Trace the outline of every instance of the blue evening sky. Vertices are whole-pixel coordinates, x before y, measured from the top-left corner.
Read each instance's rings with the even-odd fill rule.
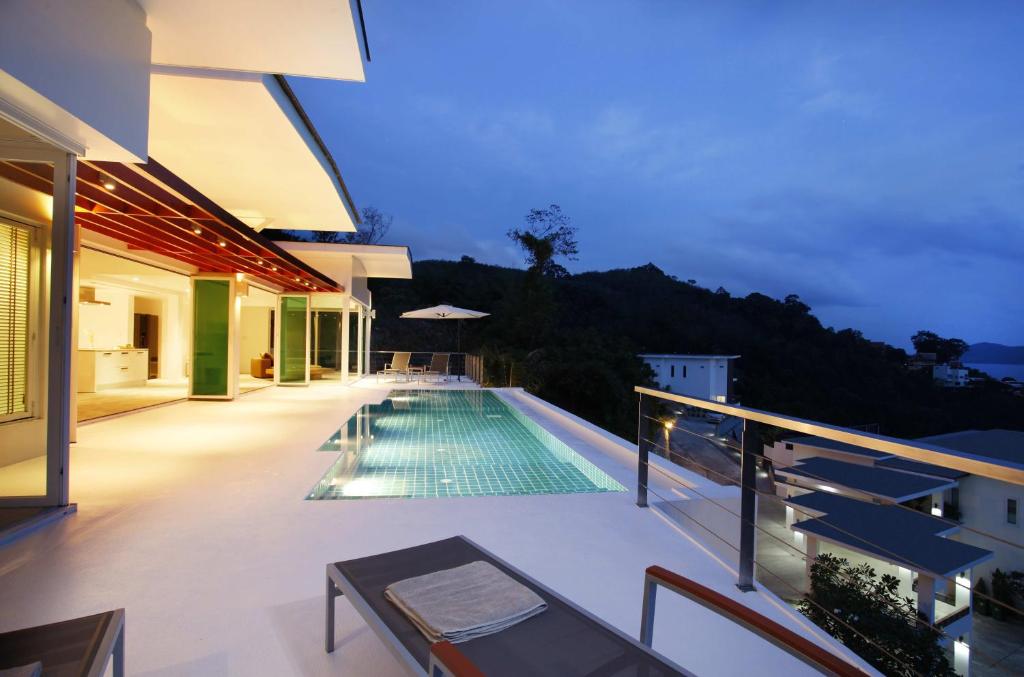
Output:
[[[410,245],[415,259],[473,257],[485,262],[521,266],[523,260],[504,235],[531,208],[558,202],[580,229],[580,260],[567,266],[575,272],[655,263],[666,272],[741,296],[755,290],[777,297],[798,293],[827,326],[860,328],[866,336],[906,346],[913,331],[924,328],[968,340],[1024,344],[1024,2],[716,2],[629,1],[411,2],[364,0],[371,52],[366,84],[297,80],[293,85],[334,154],[358,205],[371,205],[395,216],[388,243]]]

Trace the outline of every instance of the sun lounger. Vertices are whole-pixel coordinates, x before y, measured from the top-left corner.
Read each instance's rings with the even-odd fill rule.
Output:
[[[449,372],[449,362],[450,354],[446,353],[434,353],[432,357],[431,363],[427,370],[423,372],[424,379],[428,380],[433,377],[438,381],[447,380]]]
[[[411,372],[409,364],[411,357],[411,352],[395,352],[390,363],[386,363],[384,369],[377,371],[377,379],[379,383],[381,375],[392,375],[396,378],[401,375],[408,376]]]
[[[41,664],[43,675],[60,675],[70,677],[100,677],[105,674],[108,661],[113,659],[113,677],[124,677],[124,609],[117,609],[99,614],[51,624],[18,630],[0,634],[0,672],[6,669],[27,667],[37,663]],[[33,674],[30,669],[26,674]]]
[[[603,674],[626,677],[630,675],[654,677],[689,674],[639,642],[613,628],[555,592],[463,537],[459,536],[419,546],[368,557],[328,564],[326,585],[326,651],[334,651],[334,618],[336,598],[343,594],[411,675],[463,675],[561,677]],[[540,595],[548,603],[547,611],[497,633],[455,645],[447,642],[431,644],[407,617],[384,597],[384,588],[397,581],[482,560],[491,564]]]

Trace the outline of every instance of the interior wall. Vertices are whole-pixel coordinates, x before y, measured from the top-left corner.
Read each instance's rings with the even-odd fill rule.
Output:
[[[239,361],[239,373],[246,374],[250,372],[250,360],[270,351],[271,308],[259,306],[255,307],[242,305],[239,328],[240,338]]]
[[[96,287],[96,300],[109,302],[109,305],[79,304],[79,325],[78,348],[85,350],[108,350],[130,345],[133,340],[133,300],[131,291],[117,288]],[[90,286],[85,281],[82,286]]]

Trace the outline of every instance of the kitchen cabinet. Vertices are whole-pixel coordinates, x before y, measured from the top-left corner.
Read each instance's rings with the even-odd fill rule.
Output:
[[[78,350],[77,385],[77,392],[95,392],[112,388],[145,386],[148,375],[148,349],[116,349],[114,350]]]

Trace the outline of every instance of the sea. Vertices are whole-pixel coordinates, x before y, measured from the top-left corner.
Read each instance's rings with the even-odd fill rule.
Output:
[[[1002,379],[1009,376],[1014,378],[1020,381],[1024,381],[1024,364],[1005,364],[983,363],[965,363],[966,366],[972,368],[982,371],[997,379]]]

